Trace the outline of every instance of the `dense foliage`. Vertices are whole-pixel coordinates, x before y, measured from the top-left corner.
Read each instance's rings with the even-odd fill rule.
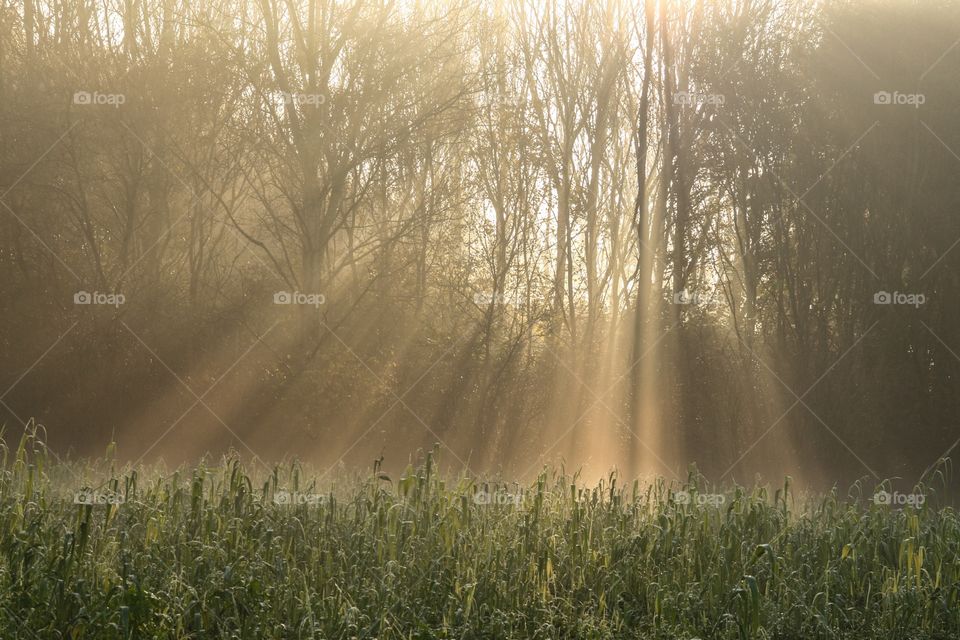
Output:
[[[133,469],[113,472],[110,458],[88,465],[51,463],[42,446],[31,440],[5,455],[0,484],[0,636],[45,639],[210,638],[266,639],[347,638],[955,638],[960,631],[960,517],[931,496],[922,506],[899,509],[874,503],[856,487],[850,495],[797,495],[787,482],[779,489],[735,487],[716,495],[694,471],[685,483],[621,486],[615,474],[591,489],[564,473],[544,471],[530,487],[514,487],[438,475],[433,454],[395,480],[378,471],[364,479],[327,481],[322,489],[297,463],[254,474],[234,458],[168,473]],[[123,496],[119,504],[75,504],[72,495],[80,483],[97,479],[97,490]]]

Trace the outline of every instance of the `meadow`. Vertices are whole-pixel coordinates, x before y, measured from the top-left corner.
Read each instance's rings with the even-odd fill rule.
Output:
[[[0,637],[48,639],[216,638],[220,639],[579,638],[956,638],[960,633],[960,519],[932,485],[947,480],[944,466],[931,485],[919,488],[920,501],[874,500],[874,486],[817,495],[796,492],[787,479],[781,486],[712,488],[692,469],[686,483],[621,484],[616,474],[589,488],[565,471],[545,469],[534,483],[524,486],[441,475],[435,451],[397,478],[374,468],[356,477],[323,478],[293,461],[259,472],[231,457],[169,472],[118,466],[111,456],[88,462],[56,462],[37,438],[28,436],[15,447],[4,447],[0,480]]]

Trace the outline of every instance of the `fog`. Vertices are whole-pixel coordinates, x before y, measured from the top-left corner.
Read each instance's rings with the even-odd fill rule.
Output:
[[[296,457],[332,474],[378,466],[391,475],[438,445],[441,463],[453,472],[529,481],[546,465],[564,466],[590,483],[616,469],[626,479],[683,478],[692,464],[717,484],[793,477],[801,486],[846,487],[858,478],[919,481],[959,443],[960,306],[960,4],[943,1],[808,2],[798,0],[582,1],[164,0],[25,0],[0,12],[0,417],[8,445],[35,428],[60,458],[97,457],[113,442],[121,461],[178,464],[233,451],[263,469]]]

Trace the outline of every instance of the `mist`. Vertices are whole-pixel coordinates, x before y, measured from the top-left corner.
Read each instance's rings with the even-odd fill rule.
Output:
[[[781,481],[786,474],[808,487],[848,486],[859,478],[920,481],[958,445],[960,241],[960,4],[934,1],[806,2],[797,0],[515,1],[140,0],[103,2],[23,0],[0,12],[0,409],[7,442],[37,429],[55,456],[97,458],[112,444],[123,462],[183,464],[232,451],[255,467],[297,458],[328,472],[376,467],[394,475],[435,447],[446,470],[529,482],[546,466],[563,466],[591,483],[617,469],[626,479],[685,478],[691,464],[714,483]]]

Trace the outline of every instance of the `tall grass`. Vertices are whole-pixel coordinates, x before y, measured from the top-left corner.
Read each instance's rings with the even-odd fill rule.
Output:
[[[393,482],[378,473],[320,489],[295,461],[258,476],[234,458],[173,472],[115,468],[110,457],[90,464],[52,464],[41,442],[28,435],[13,452],[4,446],[0,484],[0,638],[51,638],[304,638],[960,638],[960,522],[953,508],[935,506],[934,499],[901,509],[874,504],[869,495],[796,495],[787,482],[779,489],[733,487],[720,505],[698,504],[710,489],[694,471],[685,484],[621,485],[615,474],[591,489],[560,471],[546,471],[529,487],[509,487],[438,475],[434,452]],[[74,504],[74,492],[96,478],[98,491],[122,495],[123,504]],[[285,493],[323,495],[304,504],[281,500]],[[510,499],[477,499],[481,496],[510,495]]]

